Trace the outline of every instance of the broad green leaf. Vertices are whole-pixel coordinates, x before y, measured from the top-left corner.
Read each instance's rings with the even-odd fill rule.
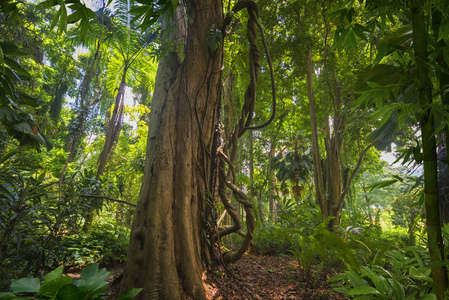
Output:
[[[384,284],[384,281],[382,280],[383,276],[376,274],[369,268],[365,266],[363,267],[362,268],[363,272],[365,272],[367,276],[371,279],[376,289],[380,292],[384,294],[387,292],[386,288]]]
[[[354,296],[363,295],[374,294],[378,295],[382,294],[375,288],[370,286],[359,286],[352,289],[348,292],[347,291],[346,296]]]
[[[13,293],[9,292],[0,292],[0,299],[15,299],[19,298]]]
[[[357,50],[358,49],[357,36],[355,32],[352,29],[348,32],[346,42],[351,49]]]
[[[2,106],[6,106],[8,102],[9,102],[7,98],[5,89],[1,86],[0,87],[0,107]]]
[[[443,50],[443,57],[446,64],[447,65],[449,65],[449,50],[447,46],[445,50]],[[445,91],[448,92],[449,92],[449,91]]]
[[[375,59],[374,60],[373,65],[377,65],[383,58],[391,54],[394,50],[391,44],[387,43],[386,43],[382,45],[381,46]]]
[[[391,33],[386,34],[385,38],[384,39],[390,44],[398,46],[402,46],[405,42],[411,41],[413,32],[411,24],[407,24],[409,25],[405,25],[396,31]]]
[[[438,41],[445,39],[449,34],[449,23],[446,19],[441,25],[440,23],[439,30]]]
[[[56,300],[84,300],[86,295],[83,291],[82,291],[76,286],[72,284],[68,284],[61,288],[56,296]]]
[[[15,53],[19,50],[18,46],[16,45],[12,42],[0,42],[0,48],[1,48],[4,55],[11,55]]]
[[[368,282],[362,278],[356,273],[352,271],[347,271],[343,274],[347,275],[347,277],[350,281],[351,283],[354,287],[365,286],[369,286]]]
[[[34,133],[32,127],[28,122],[24,121],[16,124],[12,124],[11,127],[12,128],[17,131],[25,133],[30,135],[34,137]]]
[[[33,107],[38,107],[41,105],[41,101],[38,100],[38,99],[31,97],[28,95],[24,93],[19,92],[17,93],[20,99],[27,105],[29,105]]]
[[[9,68],[5,67],[5,72],[6,76],[5,78],[6,80],[10,80],[11,82],[15,82],[15,81],[19,82],[20,85],[22,82],[19,76],[13,71]]]
[[[419,199],[419,206],[422,206],[424,204],[425,198],[424,193],[421,193],[421,195]]]
[[[97,263],[89,266],[84,269],[81,274],[81,279],[85,279],[77,282],[79,288],[84,291],[90,290],[94,291],[102,288],[109,283],[106,280],[110,273],[105,270],[107,269],[98,269],[99,264]]]
[[[0,158],[0,164],[2,164],[9,159],[15,156],[18,152],[16,151],[12,151],[8,153],[1,157]]]
[[[405,180],[403,178],[398,175],[392,175],[392,177],[396,178],[398,181],[402,182]]]
[[[19,122],[23,120],[14,110],[7,106],[5,107],[0,107],[0,120],[12,122],[14,123]]]
[[[80,30],[80,40],[83,41],[84,41],[87,35],[87,34],[89,27],[89,22],[88,18],[83,18],[81,21],[79,26]]]
[[[30,73],[23,69],[19,63],[12,59],[8,57],[5,57],[4,60],[5,64],[7,65],[13,70],[29,79],[30,78],[32,77]]]
[[[398,182],[398,180],[396,179],[391,180],[381,181],[367,187],[368,188],[370,189],[370,193],[373,189],[378,188],[383,188],[394,184]]]
[[[15,293],[36,293],[39,291],[40,285],[40,280],[37,278],[23,278],[18,280],[11,283],[11,290]]]
[[[63,266],[61,266],[57,268],[56,269],[49,273],[45,276],[45,282],[48,282],[56,279],[62,276],[63,268]]]
[[[145,13],[147,12],[148,8],[147,6],[137,6],[133,8],[128,12],[131,14],[136,14],[136,16],[140,16],[137,19]]]
[[[397,83],[400,77],[402,69],[395,66],[388,65],[384,64],[377,64],[371,68],[367,68],[359,72],[359,73],[356,85],[356,91],[363,91],[371,89],[367,82],[375,83],[382,87]]]
[[[48,9],[53,7],[57,5],[58,3],[58,1],[56,0],[49,0],[39,3],[37,7],[40,9]]]
[[[134,288],[124,293],[120,298],[120,300],[127,300],[131,299],[141,292],[144,289],[140,288]]]
[[[449,260],[442,260],[444,261],[432,262],[426,265],[426,267],[430,268],[434,267],[438,267],[447,266],[449,265]]]
[[[392,279],[388,279],[391,284],[393,291],[394,299],[399,300],[405,300],[405,293],[404,288],[401,283],[400,283],[396,280]]]
[[[437,298],[435,294],[431,293],[432,294],[427,294],[420,298],[420,300],[437,300]]]
[[[2,89],[3,89],[3,93],[7,94],[8,96],[12,98],[15,91],[15,88],[13,84],[11,84],[11,81],[5,79],[0,77],[0,81]],[[7,104],[6,100],[6,96],[2,102],[2,106]]]
[[[61,10],[59,26],[59,30],[65,32],[67,31],[67,9],[63,0],[60,0],[61,3],[60,4],[61,8],[59,9]]]
[[[39,294],[49,297],[51,297],[56,296],[56,295],[63,286],[70,285],[71,281],[72,283],[72,278],[69,276],[62,276],[50,281],[45,281],[41,286],[39,290]]]
[[[339,287],[335,287],[337,288],[333,288],[333,290],[339,293],[346,294],[349,290],[350,289]]]
[[[50,30],[51,30],[55,27],[59,20],[59,18],[61,14],[61,10],[58,10],[55,15],[52,21],[50,26]]]
[[[78,22],[84,15],[82,11],[80,10],[78,10],[68,16],[67,21],[68,24],[70,24]],[[72,7],[69,8],[73,9]]]

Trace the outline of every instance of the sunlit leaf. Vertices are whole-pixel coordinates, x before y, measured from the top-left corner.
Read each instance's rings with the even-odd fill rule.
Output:
[[[11,283],[11,290],[15,293],[36,293],[39,291],[40,285],[40,280],[37,278],[22,278]]]

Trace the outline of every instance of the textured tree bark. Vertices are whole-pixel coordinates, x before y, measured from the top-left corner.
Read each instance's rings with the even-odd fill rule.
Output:
[[[215,52],[208,49],[208,35],[213,24],[221,28],[223,22],[222,1],[212,0],[189,0],[186,4],[186,10],[189,20],[187,24],[181,3],[175,14],[175,34],[174,39],[185,43],[184,60],[176,53],[172,52],[161,60],[158,70],[150,119],[146,162],[143,181],[136,210],[131,234],[126,267],[121,283],[120,294],[131,288],[144,288],[136,299],[181,299],[185,298],[206,299],[202,281],[203,265],[202,249],[206,248],[207,241],[202,229],[202,222],[207,204],[212,175],[211,166],[218,107],[220,103],[221,58],[222,52],[220,46]]]
[[[411,0],[414,57],[417,70],[417,86],[419,97],[419,105],[423,111],[420,121],[423,153],[424,175],[424,193],[426,216],[426,225],[428,240],[429,250],[431,262],[437,262],[444,259],[444,248],[441,230],[440,216],[438,194],[438,183],[436,141],[434,134],[434,121],[429,108],[432,103],[432,82],[429,76],[428,62],[427,30],[423,8],[424,5],[422,0]],[[448,287],[448,281],[447,270],[445,266],[439,267],[432,267],[432,277],[436,293],[438,299],[443,299]]]

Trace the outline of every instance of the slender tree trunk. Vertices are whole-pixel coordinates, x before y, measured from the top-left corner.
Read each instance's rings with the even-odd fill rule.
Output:
[[[365,184],[362,182],[361,186],[364,193],[365,194],[364,197],[367,203],[368,217],[371,224],[375,223],[373,221],[371,209],[371,203],[370,205],[371,198],[367,196],[367,190]]]
[[[251,184],[249,188],[249,196],[250,200],[254,205],[254,213],[257,221],[262,222],[264,221],[260,219],[259,208],[260,202],[256,199],[255,195],[254,180],[254,142],[253,131],[249,131],[249,171]]]
[[[188,24],[180,3],[175,15],[175,41],[185,42],[184,61],[175,53],[170,53],[161,60],[158,70],[149,126],[147,153],[144,175],[131,233],[126,266],[119,294],[131,288],[144,288],[136,299],[206,299],[202,281],[203,265],[202,249],[206,248],[208,237],[203,234],[203,217],[208,201],[207,196],[211,190],[211,164],[218,109],[220,102],[221,57],[222,53],[221,48],[211,52],[208,46],[210,28],[214,25],[221,29],[223,17],[221,0],[188,0],[187,5]]]
[[[273,166],[272,165],[272,160],[275,156],[276,151],[275,147],[276,143],[274,140],[271,143],[269,155],[268,177],[269,199],[269,219],[273,222],[277,221],[276,220],[276,178]]]
[[[318,130],[313,89],[313,80],[312,53],[309,48],[306,59],[309,107],[311,124],[312,140],[312,151],[314,170],[314,181],[315,185],[316,201],[320,208],[323,221],[330,217],[334,218],[328,223],[328,228],[336,231],[340,224],[341,211],[344,203],[345,197],[348,192],[352,182],[362,163],[364,156],[373,145],[372,143],[359,153],[359,159],[356,166],[349,177],[349,168],[344,168],[341,162],[340,153],[342,149],[343,141],[341,137],[341,133],[344,129],[345,117],[340,114],[339,111],[341,104],[340,98],[339,83],[335,80],[336,99],[335,100],[328,83],[329,91],[335,105],[333,119],[332,117],[333,125],[328,117],[327,121],[325,145],[326,149],[326,163],[323,171],[318,138]],[[326,174],[325,178],[322,173]]]
[[[312,51],[308,48],[306,61],[307,71],[308,96],[311,125],[312,139],[312,153],[313,157],[314,177],[316,200],[317,203],[320,207],[322,216],[329,216],[329,212],[327,202],[325,191],[322,168],[321,167],[321,158],[319,146],[318,135],[318,129],[316,115],[316,109],[313,88],[313,79],[312,56]]]
[[[429,106],[432,104],[432,83],[428,73],[428,61],[427,30],[423,8],[423,0],[411,0],[413,38],[413,44],[415,59],[417,70],[417,85],[419,96],[419,105],[424,110],[420,122],[422,140],[424,173],[424,189],[426,216],[426,223],[430,257],[432,262],[436,262],[441,261],[444,256],[444,247],[442,238],[438,194],[438,182],[437,165],[436,140],[434,134],[434,120],[430,112]],[[447,292],[448,286],[447,268],[442,266],[440,267],[432,267],[432,277],[438,299],[443,299],[443,294]]]
[[[329,221],[328,228],[336,231],[338,229],[340,222],[340,215],[344,200],[345,199],[340,199],[341,191],[341,165],[339,153],[339,142],[337,137],[336,128],[334,128],[334,132],[331,132],[332,125],[328,117],[326,133],[326,140],[325,144],[326,148],[326,158],[327,196],[328,198],[326,202],[328,215],[323,215],[323,220],[330,216],[335,217]]]
[[[98,167],[96,177],[98,181],[103,174],[106,168],[107,163],[111,153],[119,137],[122,126],[123,118],[124,102],[124,98],[126,83],[126,74],[128,69],[128,65],[125,65],[123,73],[116,97],[113,112],[107,126],[106,131],[105,142],[102,151],[99,156],[98,161]],[[91,230],[95,214],[95,208],[90,208],[86,216],[86,220],[83,227],[83,232],[88,232]]]

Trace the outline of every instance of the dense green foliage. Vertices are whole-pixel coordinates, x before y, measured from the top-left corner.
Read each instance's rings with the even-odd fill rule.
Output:
[[[98,264],[92,264],[82,270],[79,280],[62,274],[63,268],[59,267],[46,275],[43,282],[38,278],[23,278],[13,282],[11,285],[12,292],[0,293],[1,299],[16,299],[20,297],[28,297],[32,296],[38,299],[73,299],[80,300],[103,299],[105,295],[100,294],[105,290],[108,283],[106,279],[111,274],[104,269],[98,269]],[[121,295],[120,300],[124,300],[131,299],[139,293],[142,289],[133,289]]]

